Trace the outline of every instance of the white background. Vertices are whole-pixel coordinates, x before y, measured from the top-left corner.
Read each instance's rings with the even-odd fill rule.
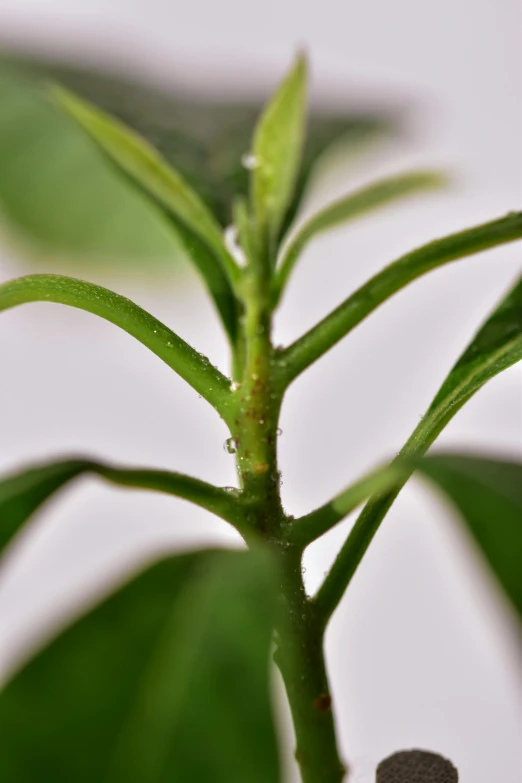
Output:
[[[521,191],[522,87],[522,10],[519,0],[365,0],[298,1],[190,0],[0,0],[0,40],[42,43],[59,52],[111,55],[156,79],[184,78],[206,89],[225,84],[270,88],[287,66],[295,46],[305,43],[313,61],[315,91],[387,97],[413,106],[411,139],[332,176],[313,197],[309,210],[355,183],[414,164],[447,166],[458,175],[452,192],[395,208],[316,242],[303,259],[276,323],[279,343],[295,338],[383,264],[412,247],[438,236],[519,208]],[[343,753],[354,763],[353,781],[371,783],[376,762],[396,749],[418,746],[445,753],[458,765],[463,783],[519,783],[520,693],[515,625],[480,562],[471,556],[451,509],[416,482],[397,501],[334,619],[328,638],[328,656]],[[210,407],[126,334],[83,313],[42,304],[2,314],[0,334],[0,469],[63,452],[84,452],[131,464],[165,465],[224,485],[234,481],[233,461],[220,447],[227,434]],[[520,247],[509,246],[442,269],[397,295],[292,387],[283,411],[281,450],[285,505],[295,515],[309,509],[400,448],[463,346],[520,270]],[[0,653],[2,666],[88,592],[99,589],[108,575],[162,548],[236,541],[226,526],[182,502],[140,493],[129,494],[86,479],[46,509],[12,553],[0,586]],[[521,372],[516,367],[488,384],[452,422],[439,444],[521,454]],[[113,285],[153,312],[224,368],[227,354],[211,309],[194,278],[172,276],[160,289],[137,280],[112,280]],[[346,534],[348,522],[312,549],[307,560],[307,578],[313,590]],[[2,281],[28,268],[5,252],[0,261]]]

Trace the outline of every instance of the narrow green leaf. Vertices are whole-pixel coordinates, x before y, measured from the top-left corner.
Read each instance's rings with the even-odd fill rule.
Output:
[[[461,513],[462,519],[518,613],[522,616],[522,463],[513,461],[492,459],[470,455],[448,454],[429,455],[420,463],[419,470],[442,489],[451,499]]]
[[[199,552],[198,553],[169,558],[141,573],[65,631],[16,674],[0,696],[0,732],[4,743],[0,761],[0,778],[11,783],[28,783],[35,780],[57,783],[166,783],[170,781],[201,783],[279,783],[278,759],[269,690],[269,651],[276,610],[274,568],[263,552]]]
[[[272,240],[277,237],[294,192],[299,170],[305,135],[306,109],[307,65],[304,56],[299,56],[294,66],[269,102],[263,113],[255,130],[252,148],[253,161],[252,180],[252,192],[254,211],[260,230],[267,233]]]
[[[225,249],[221,227],[198,195],[152,146],[148,142],[118,120],[61,87],[53,86],[51,93],[60,106],[72,116],[82,126],[121,169],[170,211],[211,247],[223,265],[231,281],[238,280],[239,270]]]
[[[89,473],[96,474],[112,483],[125,487],[163,492],[192,502],[225,519],[242,532],[242,521],[237,499],[224,489],[216,487],[194,478],[177,473],[159,470],[116,467],[91,460],[74,458],[32,466],[0,479],[0,553],[33,514],[57,491],[70,481],[82,474]]]
[[[130,334],[152,351],[177,373],[216,409],[226,420],[227,408],[230,398],[230,382],[206,359],[157,319],[126,298],[104,288],[84,281],[57,275],[31,275],[0,284],[0,311],[30,302],[41,301],[53,302],[71,306],[93,313],[109,321]]]
[[[522,359],[522,278],[482,326],[449,374],[426,413],[399,454],[397,460],[410,462],[411,467],[390,493],[376,498],[371,497],[358,518],[316,597],[316,603],[325,625],[336,608],[386,514],[417,464],[444,428],[458,411],[487,381]]]
[[[274,281],[274,306],[277,304],[296,263],[308,243],[316,236],[336,226],[341,225],[398,199],[413,195],[423,191],[437,189],[446,184],[446,178],[439,173],[428,171],[419,171],[396,176],[369,185],[334,202],[309,219],[298,231],[285,250]]]
[[[299,339],[279,354],[282,378],[288,384],[345,336],[367,316],[391,296],[424,274],[445,264],[494,247],[522,238],[522,213],[509,213],[505,217],[432,242],[407,254],[389,265],[355,292],[336,309]]]
[[[290,543],[303,547],[307,546],[341,521],[371,495],[379,495],[392,489],[405,474],[407,467],[396,463],[383,466],[365,476],[350,486],[326,504],[303,517],[293,520],[286,529],[285,538]]]
[[[295,187],[294,195],[286,214],[280,232],[280,239],[286,236],[298,214],[306,193],[313,188],[314,177],[318,171],[326,172],[334,165],[334,161],[347,159],[352,160],[384,140],[400,133],[399,118],[373,115],[343,116],[333,112],[322,114],[312,105],[310,113],[301,165]]]

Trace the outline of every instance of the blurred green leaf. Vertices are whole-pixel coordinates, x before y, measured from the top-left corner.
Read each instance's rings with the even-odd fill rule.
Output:
[[[286,213],[292,198],[299,171],[306,130],[307,66],[304,56],[299,56],[291,70],[268,103],[259,120],[254,133],[251,156],[252,178],[252,196],[254,212],[260,229],[267,232],[271,239],[277,238]]]
[[[237,529],[241,530],[241,515],[236,498],[224,489],[182,474],[159,470],[138,468],[121,468],[87,459],[74,458],[27,467],[13,474],[0,478],[0,553],[38,508],[68,482],[85,473],[96,474],[113,483],[125,487],[163,492],[188,500],[231,522]]]
[[[248,196],[249,173],[241,163],[242,156],[249,151],[256,121],[260,113],[261,102],[250,98],[233,100],[198,97],[179,87],[171,92],[99,69],[58,62],[43,58],[10,54],[0,59],[0,74],[11,86],[11,96],[21,89],[32,90],[27,99],[45,104],[37,107],[54,126],[59,126],[60,136],[52,147],[52,155],[40,159],[36,151],[24,179],[26,184],[41,180],[40,164],[46,174],[45,160],[56,161],[60,149],[70,144],[69,133],[92,152],[98,152],[56,108],[44,99],[37,86],[44,80],[54,80],[117,117],[149,141],[201,196],[224,227],[232,221],[232,200],[238,195]],[[388,111],[353,112],[348,102],[341,112],[319,107],[312,113],[293,199],[286,214],[282,231],[286,231],[297,213],[304,191],[318,160],[327,149],[342,140],[348,151],[360,145],[361,141],[398,128],[398,119]],[[76,158],[72,155],[62,166],[61,198],[67,200],[83,183],[75,176]],[[36,222],[36,240],[45,228],[44,216],[37,221],[24,203],[18,223],[23,231],[30,229],[32,222]],[[46,127],[38,115],[32,114],[31,124],[37,140],[39,127]],[[8,202],[13,198],[9,191],[3,192],[0,179],[0,201]],[[0,127],[7,105],[3,99],[0,103]],[[137,232],[140,224],[136,219],[129,225]],[[108,211],[100,208],[100,214],[107,217]],[[131,255],[137,257],[142,244]],[[20,138],[20,148],[25,151],[24,141]],[[85,163],[87,174],[91,168]]]
[[[76,124],[53,104],[33,79],[3,65],[0,69],[0,212],[14,239],[34,253],[54,254],[65,260],[71,253],[76,258],[109,262],[125,259],[127,263],[139,260],[163,261],[181,253],[174,234],[168,223],[152,204],[132,187],[108,165],[104,155]]]
[[[83,461],[72,460],[27,469],[0,479],[0,553],[22,527],[29,518],[51,495],[65,484],[76,477],[83,469]]]
[[[438,189],[446,183],[446,178],[438,172],[418,171],[388,178],[369,185],[330,204],[306,221],[290,241],[284,253],[274,281],[274,298],[277,303],[296,262],[311,239],[327,230],[355,219],[368,212],[401,198],[417,194],[422,191]]]
[[[231,552],[221,551],[171,557],[144,571],[56,638],[14,676],[0,696],[0,730],[3,748],[0,757],[0,778],[11,783],[145,783],[165,783],[173,781],[199,783],[276,783],[281,780],[269,692],[269,651],[276,610],[274,574],[264,552]]]
[[[438,454],[425,457],[420,464],[419,470],[442,489],[451,499],[461,513],[463,520],[508,596],[522,618],[522,463],[513,461],[499,460],[470,455],[450,454]]]

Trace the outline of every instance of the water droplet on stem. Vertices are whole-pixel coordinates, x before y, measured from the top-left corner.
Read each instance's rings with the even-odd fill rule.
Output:
[[[241,165],[248,170],[253,170],[259,167],[260,163],[259,158],[252,153],[248,152],[243,154],[241,158]]]
[[[226,248],[236,262],[238,266],[244,268],[247,264],[247,258],[238,240],[238,234],[236,226],[232,224],[225,228],[223,236],[225,245]]]
[[[224,446],[225,451],[230,454],[235,454],[237,450],[237,439],[234,437],[230,437],[225,441]]]

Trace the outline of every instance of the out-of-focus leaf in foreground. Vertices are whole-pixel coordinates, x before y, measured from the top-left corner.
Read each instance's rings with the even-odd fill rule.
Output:
[[[420,471],[439,486],[449,497],[460,512],[462,519],[514,606],[522,618],[522,462],[492,459],[468,455],[437,454],[426,457],[420,463]]]
[[[275,610],[273,566],[264,552],[220,552],[197,553],[168,558],[143,572],[62,633],[13,677],[0,696],[0,731],[2,738],[0,779],[14,783],[145,783],[184,781],[194,783],[279,783],[279,766],[269,693],[269,649]]]
[[[55,106],[35,81],[26,75],[5,66],[0,68],[0,216],[15,241],[35,255],[55,255],[66,260],[70,257],[91,260],[109,261],[164,260],[180,253],[175,237],[168,223],[161,213],[115,171],[107,162],[103,154],[70,117]]]

